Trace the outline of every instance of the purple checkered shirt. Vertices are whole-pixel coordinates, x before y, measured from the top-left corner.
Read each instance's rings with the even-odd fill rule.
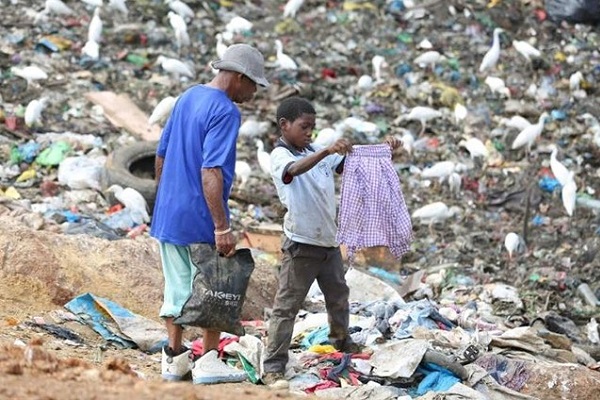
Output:
[[[401,191],[400,182],[391,160],[391,147],[386,144],[376,145],[354,146],[352,152],[348,154],[345,161],[341,189],[341,200],[338,217],[338,226],[337,241],[347,246],[349,259],[352,259],[355,252],[361,248],[377,246],[387,246],[395,257],[399,258],[409,251],[413,237],[411,219]]]

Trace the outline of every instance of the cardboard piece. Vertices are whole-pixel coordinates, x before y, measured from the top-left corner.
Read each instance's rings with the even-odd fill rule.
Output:
[[[104,116],[109,120],[111,124],[119,128],[122,128],[144,140],[151,141],[159,140],[161,133],[161,129],[158,125],[150,126],[148,122],[148,116],[141,110],[137,106],[129,97],[127,94],[118,94],[108,91],[102,91],[98,92],[89,92],[85,94],[86,99],[102,107],[104,112]]]

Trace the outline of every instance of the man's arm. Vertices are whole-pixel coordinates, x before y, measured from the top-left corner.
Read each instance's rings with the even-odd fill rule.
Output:
[[[164,157],[163,157],[156,155],[155,158],[155,180],[158,186],[162,173],[164,161]]]
[[[235,250],[236,242],[226,217],[226,210],[223,201],[223,178],[221,168],[217,167],[211,168],[203,168],[201,172],[203,193],[209,209],[215,228],[215,241],[217,253],[229,257],[235,254]]]

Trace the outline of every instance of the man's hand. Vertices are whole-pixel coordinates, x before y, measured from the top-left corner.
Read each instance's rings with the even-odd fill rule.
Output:
[[[334,143],[327,148],[328,153],[331,155],[337,153],[343,155],[352,151],[352,145],[349,140],[345,139],[341,138],[343,139],[339,139]]]
[[[236,243],[235,238],[232,231],[221,235],[215,235],[216,249],[219,254],[226,257],[232,257],[236,252]]]

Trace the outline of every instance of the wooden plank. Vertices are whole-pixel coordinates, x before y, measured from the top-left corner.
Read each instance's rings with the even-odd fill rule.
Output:
[[[118,94],[108,91],[102,91],[100,92],[89,92],[85,94],[86,99],[98,105],[102,106],[104,112],[104,116],[109,120],[111,124],[119,128],[122,128],[144,140],[152,141],[160,139],[161,129],[158,125],[150,126],[148,123],[148,116],[141,110],[137,106],[129,97],[127,94]]]

